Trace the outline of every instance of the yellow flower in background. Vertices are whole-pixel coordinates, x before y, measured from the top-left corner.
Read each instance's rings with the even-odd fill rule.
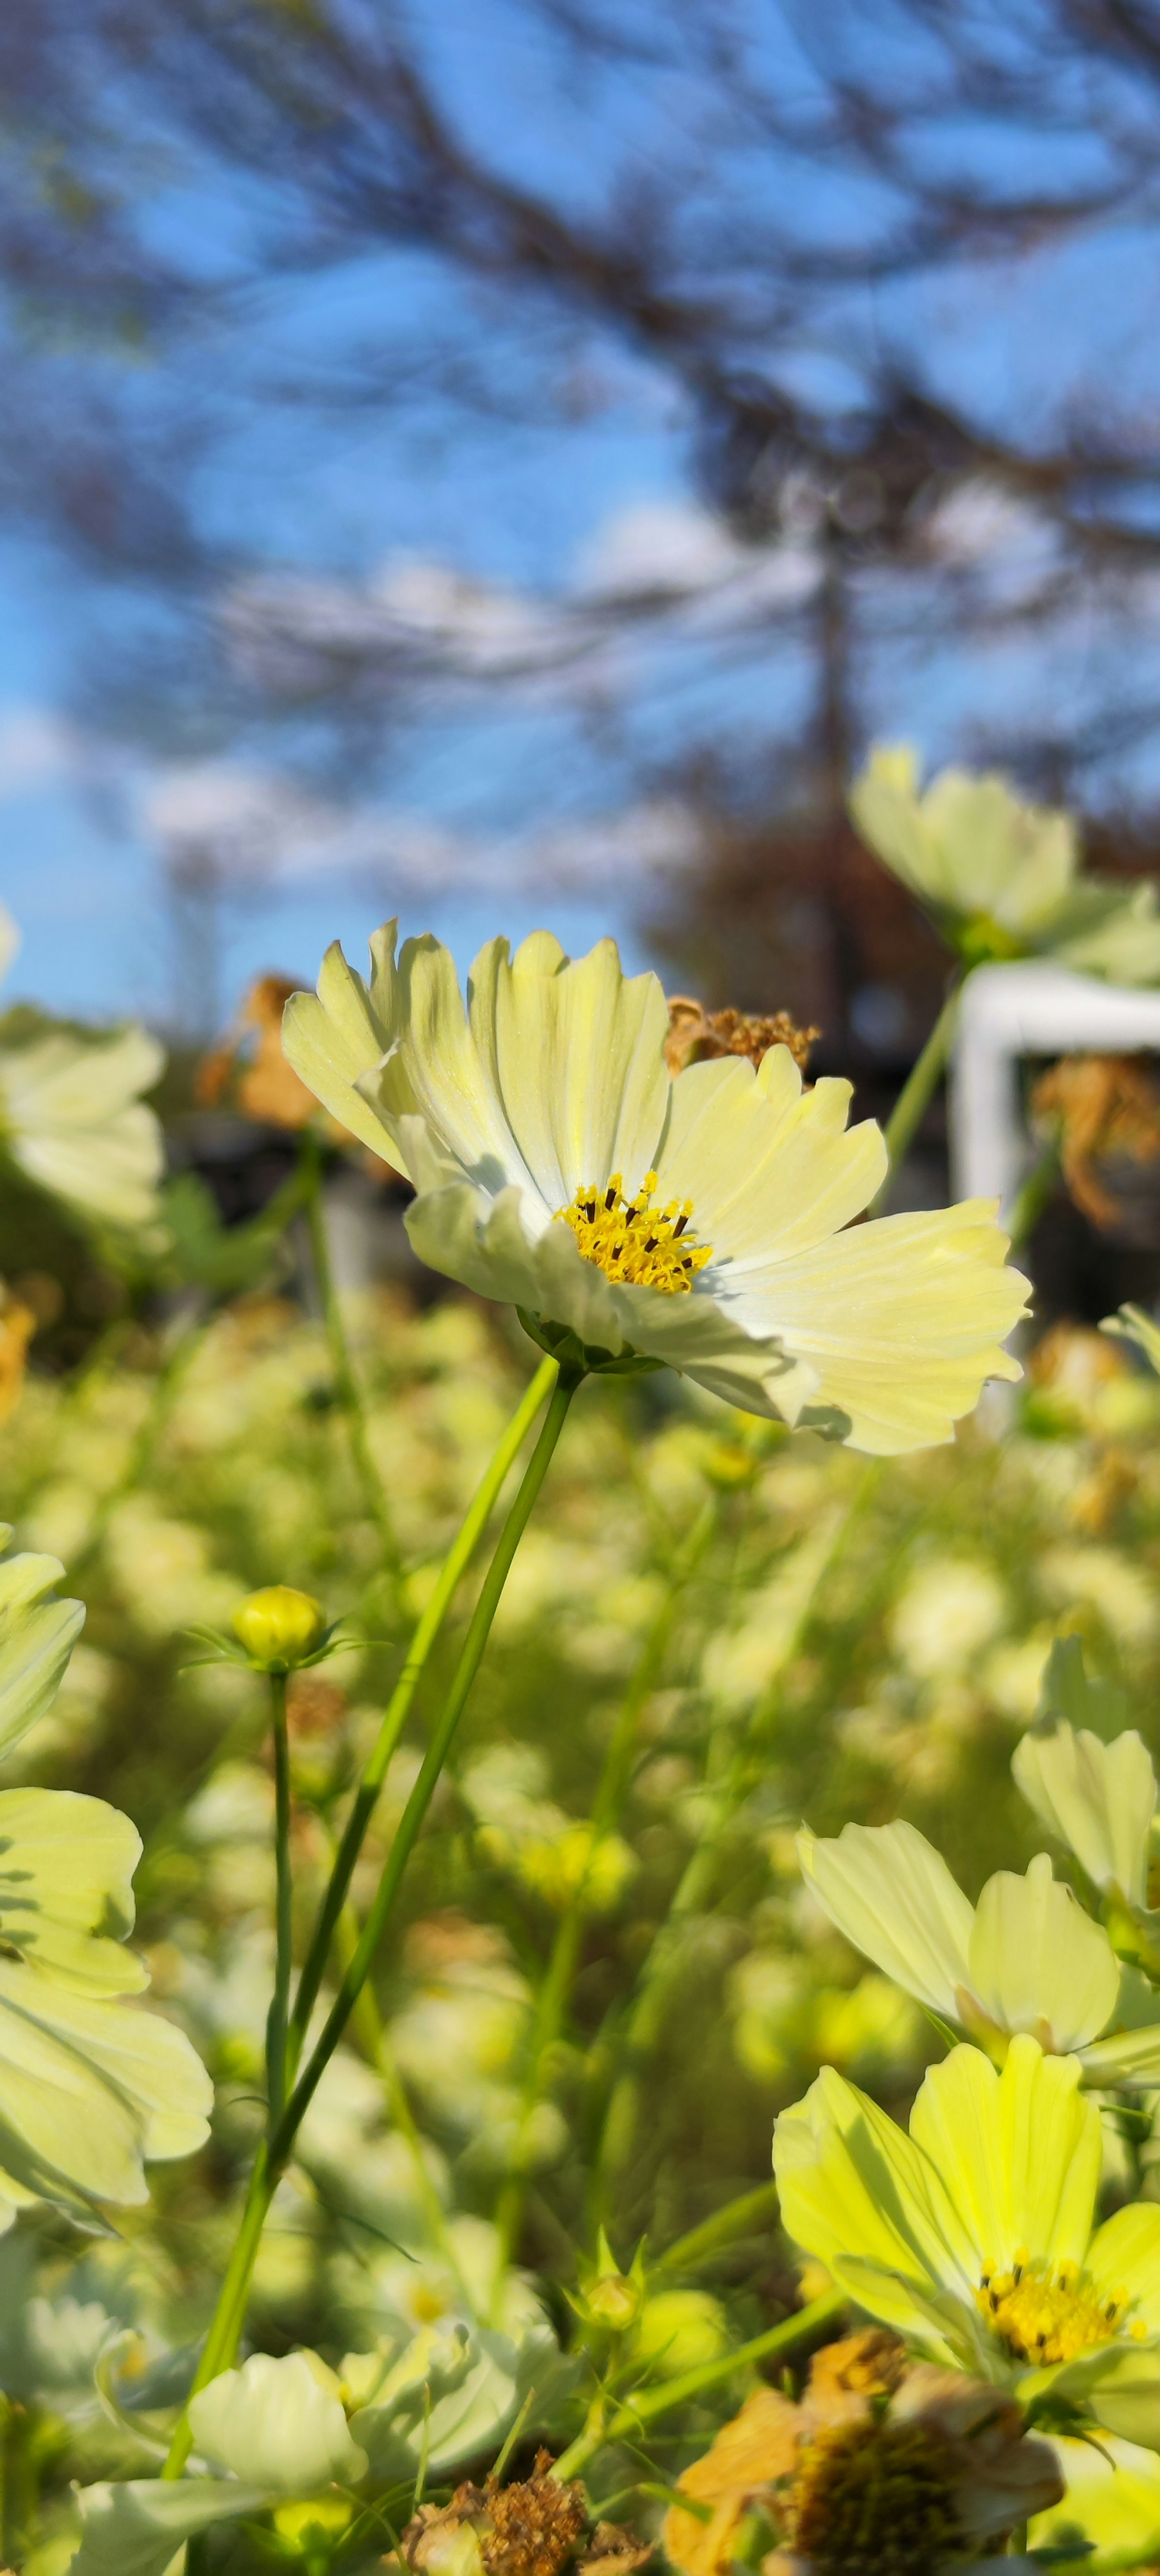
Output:
[[[0,1145],[24,1176],[82,1213],[119,1225],[137,1226],[157,1215],[157,1189],[164,1171],[164,1147],[160,1123],[141,1097],[156,1084],[165,1065],[165,1051],[142,1027],[132,1025],[117,1035],[89,1042],[59,1030],[24,1045],[0,1046]],[[0,909],[0,972],[5,970],[18,945],[18,934],[9,916]]]
[[[1080,2408],[1105,2428],[1160,2448],[1160,2207],[1138,2203],[1093,2226],[1102,2161],[1099,2108],[1080,2093],[1077,2059],[1045,2056],[1030,2035],[1013,2038],[1001,2073],[977,2048],[961,2044],[927,2074],[915,2100],[908,2135],[873,2102],[829,2068],[775,2127],[774,2162],[785,2229],[859,2305],[938,2362],[1006,2388],[1024,2402]]]
[[[369,987],[330,949],[314,996],[296,995],[286,1008],[285,1053],[327,1108],[411,1177],[418,1193],[405,1221],[419,1256],[478,1293],[517,1305],[544,1346],[671,1366],[737,1406],[794,1424],[816,1424],[861,1450],[890,1455],[947,1440],[989,1376],[1019,1375],[1001,1343],[1025,1307],[1025,1283],[1003,1263],[1007,1244],[983,1201],[853,1226],[885,1176],[885,1144],[872,1122],[846,1131],[850,1085],[825,1079],[807,1091],[788,1046],[771,1046],[757,1069],[742,1056],[694,1063],[672,1080],[664,1060],[669,1008],[655,976],[624,977],[613,941],[572,963],[549,933],[535,933],[514,955],[497,939],[474,962],[464,1006],[450,953],[431,937],[407,942],[396,962],[393,924],[376,936]]]
[[[1138,1305],[1129,1303],[1122,1306],[1116,1315],[1104,1319],[1099,1328],[1102,1333],[1134,1343],[1148,1361],[1155,1372],[1160,1375],[1160,1325]]]
[[[18,2208],[39,2198],[57,2202],[84,2219],[94,2202],[134,2205],[148,2197],[142,2162],[185,2155],[205,2141],[213,2088],[188,2039],[166,2020],[113,2000],[148,1983],[143,1965],[119,1946],[133,1926],[132,1876],[142,1847],[132,1823],[103,1801],[70,1793],[22,1788],[0,1792],[0,2072],[0,2231],[11,2224]],[[18,1744],[51,1705],[84,1617],[83,1605],[51,1597],[63,1568],[51,1557],[17,1556],[0,1565],[0,1754]]]
[[[37,1329],[37,1315],[0,1280],[0,1423],[6,1422],[15,1409],[23,1391],[28,1346]]]
[[[1033,1858],[1025,1875],[997,1871],[983,1888],[976,1908],[969,1903],[938,1851],[911,1825],[901,1820],[881,1828],[848,1824],[836,1839],[819,1839],[803,1829],[796,1842],[805,1883],[846,1938],[939,2020],[957,2027],[999,2057],[1012,2033],[1029,2032],[1048,2054],[1077,2054],[1090,2076],[1110,2085],[1119,2081],[1155,2084],[1160,2076],[1160,2005],[1133,1971],[1122,1969],[1106,1930],[1085,1913],[1068,1887],[1055,1881],[1047,1854]],[[1148,2025],[1122,2031],[1125,2020]]]
[[[1121,984],[1147,985],[1160,980],[1160,917],[1153,883],[1130,887],[1082,874],[1075,821],[1067,812],[1020,802],[1000,776],[946,769],[920,794],[917,758],[910,746],[877,747],[850,794],[850,810],[857,828],[878,857],[922,903],[949,944],[959,950],[967,964],[1033,955]]]

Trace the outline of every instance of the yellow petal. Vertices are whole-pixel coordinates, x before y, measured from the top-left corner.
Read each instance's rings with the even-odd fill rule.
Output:
[[[1131,1906],[1146,1904],[1149,1839],[1156,1798],[1156,1781],[1148,1751],[1137,1731],[1128,1729],[1107,1745],[1091,1732],[1059,1720],[1048,1727],[1031,1729],[1021,1740],[1011,1762],[1017,1786],[1038,1817],[1075,1854],[1092,1883],[1101,1889],[1116,1888]]]
[[[934,2165],[974,2250],[976,2285],[985,2259],[1009,2268],[1019,2247],[1055,2265],[1064,2260],[1084,2262],[1090,2237],[1101,2163],[1101,2134],[1098,2108],[1078,2092],[1080,2069],[1075,2058],[1047,2057],[1029,2035],[1014,2037],[1001,2075],[978,2049],[963,2044],[927,2073],[911,2114],[911,2137]]]
[[[963,1994],[969,1983],[968,1952],[974,1912],[939,1853],[907,1822],[897,1821],[882,1828],[848,1824],[836,1840],[817,1840],[805,1831],[796,1838],[803,1876],[842,1934],[915,1999],[952,2022],[961,2019]]]
[[[1039,1854],[1023,1876],[1004,1871],[995,1874],[982,1890],[969,1943],[970,1985],[986,2016],[1001,2031],[1029,2031],[1047,2049],[1063,2055],[1092,2039],[1107,2025],[1116,2004],[1120,1981],[1119,1965],[1106,1932],[1083,1912],[1069,1888],[1054,1881],[1048,1855]]]
[[[372,973],[369,985],[349,966],[337,941],[328,949],[318,978],[317,995],[295,994],[288,1001],[282,1023],[282,1050],[293,1069],[337,1121],[376,1153],[388,1158],[388,1140],[380,1118],[355,1087],[361,1076],[373,1075],[396,1036],[395,921],[390,921],[371,940]],[[389,1159],[399,1169],[399,1155],[392,1144]]]
[[[993,1221],[993,1203],[973,1200],[936,1212],[887,1218],[849,1229],[808,1251],[744,1276],[735,1310],[753,1331],[780,1337],[788,1353],[817,1371],[819,1403],[834,1405],[851,1420],[850,1445],[875,1454],[894,1454],[951,1439],[955,1421],[973,1409],[987,1377],[1018,1378],[1020,1369],[1001,1344],[1026,1307],[1027,1281],[1004,1264],[1008,1241]]]

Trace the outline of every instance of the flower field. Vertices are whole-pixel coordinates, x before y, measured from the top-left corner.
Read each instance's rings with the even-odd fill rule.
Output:
[[[668,2564],[682,2576],[1069,2565],[1102,2572],[1160,2562],[1160,1955],[1152,1717],[1160,1672],[1160,1331],[1143,1311],[1039,1333],[989,1202],[881,1216],[879,1203],[946,1057],[956,985],[888,1127],[849,1123],[849,1085],[803,1078],[808,1039],[625,977],[611,942],[572,963],[547,935],[481,952],[464,1003],[446,950],[377,936],[369,985],[331,950],[313,998],[263,983],[256,1058],[219,1053],[213,1084],[253,1084],[288,1139],[289,1173],[258,1215],[227,1230],[198,1181],[165,1181],[146,1041],[58,1032],[0,1050],[5,1152],[116,1285],[82,1352],[31,1367],[46,1278],[19,1273],[0,1313],[0,1486],[11,1525],[0,1590],[0,2542],[30,2576],[243,2576],[264,2566],[519,2576]],[[412,1184],[406,1230],[441,1292],[336,1287],[329,1185],[367,1150]],[[1118,897],[1079,885],[1069,838],[993,781],[958,789],[1047,918],[1109,920]],[[890,833],[958,849],[959,807],[886,764]],[[957,894],[959,981],[1003,944]]]

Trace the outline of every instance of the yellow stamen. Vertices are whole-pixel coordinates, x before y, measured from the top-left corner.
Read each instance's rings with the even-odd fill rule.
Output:
[[[615,1174],[602,1189],[593,1185],[579,1189],[572,1204],[557,1212],[557,1220],[568,1224],[574,1234],[581,1254],[621,1284],[652,1287],[669,1294],[689,1293],[694,1276],[712,1257],[712,1246],[699,1245],[685,1232],[693,1211],[692,1201],[673,1201],[660,1211],[650,1205],[658,1184],[657,1173],[649,1172],[635,1198],[626,1202],[622,1195],[622,1174]]]
[[[1044,2265],[1033,2266],[1026,2248],[1018,2248],[1012,2270],[999,2274],[985,2264],[975,2301],[988,2322],[1014,2356],[1045,2366],[1072,2359],[1082,2351],[1110,2340],[1122,2329],[1130,2298],[1125,2289],[1103,2298],[1082,2277],[1074,2261],[1063,2261],[1053,2273]]]

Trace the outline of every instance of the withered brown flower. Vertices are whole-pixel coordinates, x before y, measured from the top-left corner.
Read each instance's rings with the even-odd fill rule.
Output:
[[[899,2576],[928,2576],[977,2560],[997,2537],[1059,2499],[1063,2485],[1052,2450],[1024,2432],[1020,2408],[994,2389],[927,2365],[909,2366],[897,2339],[876,2327],[829,2346],[815,2358],[804,2398],[797,2404],[768,2387],[758,2390],[678,2483],[691,2502],[712,2508],[707,2521],[675,2505],[664,2521],[664,2548],[683,2576],[726,2576],[748,2517],[761,2514],[775,2543],[762,2562],[765,2576],[877,2576],[886,2564]]]
[[[1096,1173],[1096,1161],[1114,1155],[1143,1165],[1160,1160],[1160,1100],[1140,1058],[1131,1056],[1077,1055],[1064,1057],[1034,1084],[1031,1095],[1032,1121],[1057,1137],[1061,1170],[1072,1200],[1097,1228],[1114,1225],[1122,1210]]]
[[[493,2476],[482,2486],[462,2483],[445,2507],[423,2506],[401,2536],[406,2564],[420,2576],[477,2576],[557,2576],[575,2554],[588,2522],[581,2485],[557,2481],[551,2474],[551,2454],[540,2451],[531,2478],[501,2486]],[[606,2560],[611,2554],[606,2541],[599,2554]]]
[[[771,1045],[785,1044],[800,1068],[807,1070],[811,1045],[822,1034],[817,1027],[799,1029],[785,1010],[766,1016],[745,1014],[730,1008],[707,1013],[700,1001],[688,996],[672,996],[668,1002],[670,1026],[664,1049],[668,1069],[674,1077],[691,1064],[728,1055],[742,1056],[757,1066]]]

